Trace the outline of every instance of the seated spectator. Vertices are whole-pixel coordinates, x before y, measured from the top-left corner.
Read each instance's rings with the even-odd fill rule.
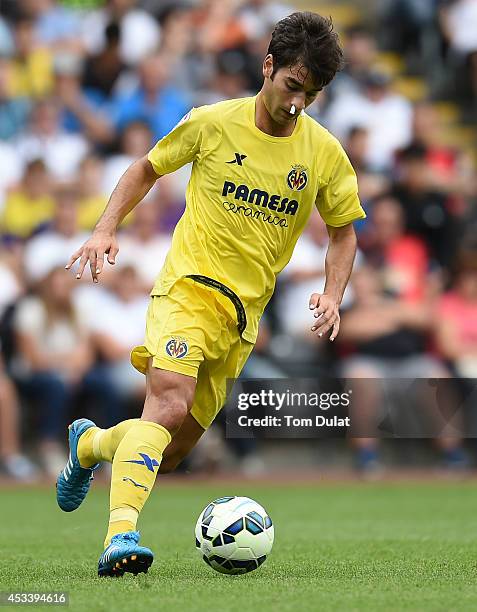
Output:
[[[352,127],[350,130],[344,143],[344,147],[356,173],[358,179],[360,199],[365,206],[373,199],[388,191],[390,187],[390,182],[387,173],[377,171],[368,163],[369,139],[369,135],[368,130],[362,127]]]
[[[391,294],[407,301],[421,302],[426,296],[428,289],[428,276],[430,264],[426,245],[420,237],[406,232],[404,211],[398,200],[388,195],[382,195],[373,202],[369,221],[362,237],[361,244],[368,261],[380,270],[385,289]]]
[[[412,107],[409,101],[402,96],[392,92],[390,78],[382,72],[370,72],[364,81],[362,93],[345,94],[337,97],[327,109],[325,120],[330,131],[339,138],[344,139],[352,127],[360,126],[367,129],[369,136],[369,145],[367,155],[367,161],[374,169],[387,170],[391,168],[395,152],[404,147],[410,143],[412,136]]]
[[[164,263],[171,244],[171,234],[163,231],[160,225],[160,203],[154,199],[148,199],[136,208],[133,214],[131,225],[121,238],[120,257],[121,265],[128,265],[134,268],[142,285],[143,291],[147,293],[151,290],[157,275]]]
[[[18,305],[14,319],[14,327],[17,345],[17,354],[12,365],[12,371],[23,395],[36,407],[36,430],[38,434],[40,455],[43,466],[49,476],[56,477],[65,462],[63,440],[65,426],[72,415],[73,401],[80,393],[90,395],[99,403],[100,417],[108,424],[115,422],[120,411],[116,400],[114,387],[110,385],[104,373],[93,367],[93,352],[88,333],[82,322],[82,317],[73,300],[74,278],[62,268],[55,267],[38,282],[35,293],[23,299]]]
[[[24,262],[25,274],[31,283],[39,282],[53,267],[65,265],[72,253],[80,247],[87,238],[88,234],[80,232],[78,224],[78,191],[73,187],[63,186],[57,188],[55,192],[55,206],[52,221],[47,230],[31,239],[26,246],[24,256]]]
[[[120,149],[119,153],[109,156],[106,160],[103,174],[102,191],[109,196],[117,184],[122,175],[126,170],[134,161],[147,154],[154,144],[151,130],[146,122],[140,121],[132,121],[126,125],[122,131],[120,138]]]
[[[353,424],[362,435],[376,431],[377,421],[384,399],[383,392],[406,393],[406,402],[419,399],[407,397],[412,381],[419,378],[449,378],[449,373],[443,364],[426,352],[426,340],[432,324],[430,303],[412,303],[386,295],[379,276],[374,269],[364,266],[353,275],[354,302],[348,310],[342,313],[340,332],[338,339],[341,346],[346,345],[347,355],[341,362],[342,376],[346,379],[359,379],[353,381],[355,392],[353,399]],[[358,467],[365,472],[373,472],[378,466],[377,439],[362,437],[353,440],[357,453]],[[465,457],[460,449],[460,441],[456,438],[441,437],[437,442],[449,467],[463,467]],[[440,422],[440,415],[433,411],[430,418]],[[427,400],[421,397],[421,404]]]
[[[83,67],[81,58],[73,54],[64,54],[55,58],[54,66],[55,82],[55,94],[63,106],[61,113],[61,122],[64,129],[73,134],[84,134],[90,142],[97,146],[109,145],[114,137],[114,130],[108,116],[102,96],[91,90],[82,90],[81,84]]]
[[[137,6],[138,0],[107,0],[104,7],[86,14],[82,20],[82,34],[83,42],[86,47],[88,54],[95,54],[104,49],[106,42],[106,30],[109,24],[118,23],[121,32],[120,45],[121,60],[128,65],[135,66],[157,49],[160,41],[160,30],[157,22],[152,16]]]
[[[113,95],[114,89],[121,74],[125,72],[127,67],[120,54],[120,42],[121,32],[120,27],[117,23],[113,22],[105,28],[105,47],[99,52],[89,56],[86,60],[83,75],[83,80],[82,84],[83,88],[92,92],[100,99],[105,101]]]
[[[79,199],[78,222],[80,230],[92,230],[106,207],[108,197],[102,190],[101,184],[102,180],[104,164],[98,157],[92,155],[85,158],[81,163],[77,186]]]
[[[457,208],[463,212],[466,207],[462,197],[473,197],[477,192],[477,179],[475,175],[473,162],[471,156],[463,151],[446,145],[443,141],[442,124],[434,104],[427,102],[423,102],[416,105],[414,109],[413,126],[414,135],[413,142],[426,150],[426,158],[430,173],[429,180],[437,191],[450,194],[453,200],[452,205],[453,210]]]
[[[139,74],[140,82],[138,87],[133,92],[116,96],[112,104],[112,112],[116,128],[121,131],[131,121],[140,120],[146,122],[152,131],[154,140],[159,140],[169,132],[190,109],[190,105],[182,93],[169,84],[169,73],[170,61],[168,57],[163,54],[156,54],[145,59],[139,66]]]
[[[43,160],[52,176],[57,180],[63,181],[74,180],[81,161],[88,151],[89,145],[84,135],[67,133],[61,126],[61,109],[57,101],[50,99],[46,99],[37,103],[32,111],[30,129],[19,136],[15,142],[16,150],[24,163],[39,158]]]
[[[448,267],[453,259],[454,255],[458,231],[458,218],[449,210],[448,196],[437,189],[434,183],[425,148],[417,144],[413,144],[399,153],[397,167],[397,180],[393,188],[393,194],[403,206],[407,231],[422,238],[425,242],[431,256],[435,258],[442,267]]]
[[[45,96],[51,93],[53,82],[52,59],[50,50],[46,47],[39,44],[35,37],[34,21],[28,17],[20,17],[14,25],[15,50],[16,52],[12,59],[9,77],[10,94],[14,97],[30,97],[37,98]]]
[[[53,215],[54,205],[52,193],[51,179],[48,174],[45,164],[40,158],[27,163],[21,184],[7,196],[3,213],[0,224],[1,232],[7,236],[19,239],[26,239],[36,230],[50,221]]]
[[[90,331],[95,348],[104,365],[105,370],[123,399],[135,399],[143,401],[145,390],[145,377],[132,367],[130,360],[131,347],[142,344],[144,340],[144,319],[150,298],[142,289],[140,279],[134,267],[120,264],[115,269],[110,282],[110,291],[99,298],[95,308],[86,313],[86,323]]]
[[[82,46],[80,36],[80,19],[79,14],[63,5],[67,3],[60,3],[55,0],[21,0],[22,10],[35,20],[35,27],[36,35],[42,44],[46,45],[55,52],[62,51],[73,51],[77,52],[82,50]]]
[[[0,56],[0,140],[9,140],[16,136],[25,128],[30,114],[31,106],[31,102],[29,98],[25,97],[17,97],[12,95],[11,91],[9,74],[10,74],[11,65],[10,61]]]
[[[35,466],[21,451],[19,406],[16,392],[14,386],[6,374],[4,369],[2,360],[0,355],[0,474],[14,479],[19,481],[28,482],[34,480],[38,471]]]
[[[477,252],[469,250],[460,253],[456,260],[453,278],[453,287],[441,297],[437,305],[434,332],[437,348],[440,355],[451,363],[458,377],[477,379]]]

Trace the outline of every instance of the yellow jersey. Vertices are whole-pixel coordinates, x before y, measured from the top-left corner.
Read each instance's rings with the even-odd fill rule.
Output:
[[[231,300],[239,317],[238,299],[243,312],[239,327],[245,341],[255,342],[260,318],[274,290],[276,277],[289,261],[297,240],[304,228],[315,205],[327,225],[339,227],[366,216],[359,202],[356,175],[341,145],[327,130],[306,114],[298,117],[292,136],[274,137],[259,130],[255,124],[256,97],[231,100],[192,109],[172,131],[157,143],[147,156],[158,176],[170,173],[190,162],[194,163],[186,194],[186,208],[174,231],[171,248],[150,295],[166,295],[178,279],[189,276],[212,287]]]

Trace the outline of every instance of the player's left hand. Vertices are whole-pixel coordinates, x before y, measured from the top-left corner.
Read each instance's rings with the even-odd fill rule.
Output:
[[[340,322],[339,305],[336,299],[326,294],[313,293],[310,299],[309,308],[314,311],[315,320],[311,330],[313,332],[317,332],[320,338],[331,330],[330,341],[334,341],[339,332]]]

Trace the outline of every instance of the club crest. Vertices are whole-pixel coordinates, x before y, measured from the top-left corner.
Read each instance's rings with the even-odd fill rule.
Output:
[[[300,165],[296,165],[292,167],[292,170],[288,173],[287,180],[287,184],[290,189],[294,191],[300,191],[304,189],[307,185],[308,179],[306,168]]]
[[[171,357],[180,359],[186,356],[188,352],[188,345],[186,341],[182,339],[178,338],[172,338],[167,342],[166,347],[166,353]]]

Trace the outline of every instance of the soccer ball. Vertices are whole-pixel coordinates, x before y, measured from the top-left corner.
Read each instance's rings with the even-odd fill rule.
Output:
[[[195,533],[196,548],[204,561],[216,571],[226,574],[243,574],[257,569],[266,559],[272,548],[274,537],[274,528],[271,520],[264,508],[252,499],[245,497],[230,496],[217,499],[210,503],[200,514],[196,524]]]

